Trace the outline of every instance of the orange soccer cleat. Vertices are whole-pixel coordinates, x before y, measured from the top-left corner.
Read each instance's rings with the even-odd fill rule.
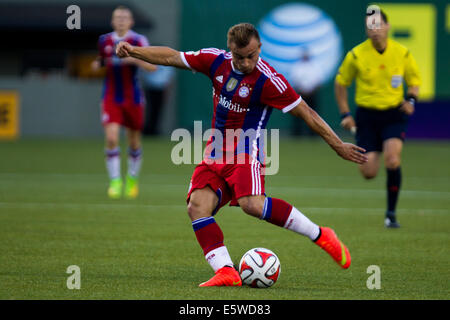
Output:
[[[351,257],[348,249],[339,239],[336,235],[333,229],[325,227],[320,227],[321,231],[321,234],[318,240],[315,241],[315,243],[329,254],[338,264],[342,268],[346,269],[350,266],[351,262]]]
[[[230,267],[226,266],[218,270],[217,271],[215,275],[209,280],[205,282],[200,284],[199,287],[220,286],[242,286],[242,281],[238,272],[239,271],[236,271],[234,267]]]

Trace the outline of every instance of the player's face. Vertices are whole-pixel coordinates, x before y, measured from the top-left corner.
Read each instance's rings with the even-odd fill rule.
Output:
[[[232,59],[234,67],[241,72],[245,74],[251,73],[255,68],[259,58],[260,52],[261,44],[256,38],[252,37],[252,38],[247,46],[243,48],[238,48],[232,41],[230,44],[230,50],[232,54]]]
[[[372,41],[379,42],[383,42],[387,39],[389,30],[389,24],[385,22],[381,19],[379,28],[368,28],[367,23],[371,23],[370,18],[366,18],[366,31],[367,35]]]
[[[134,21],[133,20],[131,13],[129,10],[116,9],[113,13],[111,23],[114,30],[118,32],[125,32],[131,29]]]

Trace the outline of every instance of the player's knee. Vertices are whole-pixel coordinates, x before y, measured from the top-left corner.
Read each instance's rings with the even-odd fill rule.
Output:
[[[212,209],[202,201],[201,200],[194,197],[191,197],[187,206],[187,212],[192,221],[193,221],[200,218],[211,216],[212,212]]]
[[[401,162],[400,157],[396,155],[387,155],[385,159],[385,167],[388,169],[395,169],[399,167]]]
[[[117,148],[119,144],[119,142],[117,138],[115,137],[111,137],[107,136],[105,141],[106,147],[106,148],[111,149]]]
[[[133,137],[129,139],[129,147],[134,150],[137,150],[141,148],[141,141],[139,137],[137,136],[133,136]]]
[[[373,179],[377,176],[377,170],[373,169],[364,169],[366,170],[361,170],[361,173],[364,178],[368,180]]]
[[[377,174],[375,173],[363,173],[363,176],[366,180],[370,180],[375,178]]]
[[[139,150],[141,148],[141,144],[138,142],[130,142],[129,146],[131,150]]]
[[[187,210],[189,217],[193,220],[195,220],[199,218],[202,214],[202,209],[200,204],[198,201],[190,199],[190,200],[187,206]]]

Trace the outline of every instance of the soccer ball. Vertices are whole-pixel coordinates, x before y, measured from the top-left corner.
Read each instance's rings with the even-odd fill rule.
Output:
[[[255,288],[266,288],[272,286],[277,280],[281,271],[281,266],[278,257],[271,250],[264,248],[253,248],[245,253],[242,257],[239,264],[239,271],[243,284],[245,284]]]

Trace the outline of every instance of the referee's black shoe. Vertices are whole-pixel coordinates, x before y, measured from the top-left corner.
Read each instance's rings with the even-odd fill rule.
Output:
[[[400,224],[396,221],[395,212],[387,212],[386,214],[385,223],[385,227],[388,228],[400,228]]]

